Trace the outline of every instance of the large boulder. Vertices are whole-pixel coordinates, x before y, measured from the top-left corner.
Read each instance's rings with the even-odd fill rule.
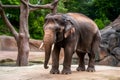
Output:
[[[0,50],[7,51],[14,51],[18,50],[17,47],[16,41],[15,41],[14,37],[8,36],[2,35],[4,36],[0,36]],[[43,41],[39,40],[30,39],[30,43],[29,41],[30,47],[30,51],[41,51],[39,48],[39,47],[42,42]]]
[[[101,36],[102,38],[100,46],[101,50],[100,51],[100,59],[98,63],[100,64],[109,65],[115,66],[119,65],[120,61],[120,16],[118,16],[118,18],[109,25],[102,30],[101,31]]]
[[[0,50],[7,50],[12,51],[13,50],[17,50],[17,45],[15,39],[13,37],[2,35],[4,36],[0,36]]]
[[[97,64],[102,65],[106,65],[113,66],[117,66],[119,61],[113,56],[111,55],[106,57],[102,60],[98,62],[100,63]]]

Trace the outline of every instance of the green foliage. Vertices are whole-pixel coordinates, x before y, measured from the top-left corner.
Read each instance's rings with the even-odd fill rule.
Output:
[[[107,18],[113,21],[120,13],[120,1],[118,0],[101,0],[103,1],[99,0],[94,0],[94,2],[93,6],[96,10],[95,13],[96,17],[100,17],[104,14]]]
[[[41,4],[41,0],[30,0],[28,1],[32,4],[37,4],[37,5]]]
[[[57,8],[57,12],[60,13],[66,13],[68,9],[66,8],[65,7],[65,3],[64,5],[65,1],[66,0],[59,0],[59,2]],[[54,0],[42,0],[41,3],[42,4],[47,4],[53,1]],[[42,10],[43,13],[45,13],[45,15],[51,12],[51,10]]]
[[[66,7],[65,9],[64,0],[59,0],[58,7],[57,6],[57,11],[60,13],[66,13],[68,9]]]
[[[120,4],[119,6],[120,2],[119,0],[101,0],[103,1],[99,0],[95,0],[93,1],[93,5],[90,7],[93,8],[92,14],[93,13],[94,14],[93,18],[101,30],[103,28],[112,21],[116,18],[117,18],[120,13]]]
[[[29,30],[31,37],[31,38],[38,39],[42,39],[43,35],[43,26],[42,28],[44,21],[44,16],[41,16],[40,11],[33,11],[35,12],[31,12],[29,18]]]
[[[79,10],[80,2],[77,0],[65,0],[64,3],[65,6],[68,10],[68,12],[79,12]]]
[[[11,4],[18,5],[20,4],[20,0],[2,0],[0,1],[4,4],[8,4],[13,5]]]
[[[95,21],[99,28],[100,29],[104,28],[104,25],[102,20],[100,19],[95,19]]]
[[[15,9],[5,9],[5,12],[7,16],[10,21],[15,27],[15,28],[18,32],[19,24],[19,12],[20,14],[19,10]],[[1,18],[0,16],[0,35],[4,34],[9,35],[13,35],[11,33]],[[11,4],[18,5],[20,4],[20,1],[18,0],[1,0],[2,4],[4,4],[4,5],[6,4],[13,5]]]
[[[98,25],[99,29],[103,29],[109,22],[110,24],[110,20],[106,19],[102,20],[104,19],[96,19],[94,20],[97,25]]]
[[[99,28],[100,29],[104,28],[104,27],[110,23],[110,21],[113,21],[120,13],[120,1],[118,0],[101,0],[103,1],[99,0],[59,0],[59,3],[57,9],[59,13],[75,12],[82,13],[86,15],[95,21]],[[43,29],[44,19],[45,15],[51,12],[51,10],[41,9],[42,10],[38,10],[30,13],[29,18],[29,31],[32,39],[33,38],[38,39],[42,39],[43,35]],[[15,26],[16,30],[19,30],[19,22],[20,10],[14,9],[5,9],[6,14],[11,23]],[[4,34],[11,35],[10,31],[8,29],[3,22],[0,16],[0,34]],[[49,3],[50,3],[54,0],[29,0],[31,4],[37,5],[41,5]],[[3,4],[16,5],[20,5],[20,0],[0,0]]]
[[[11,34],[8,28],[4,28],[7,26],[1,25],[0,26],[0,35],[4,34],[8,35],[12,35]]]
[[[110,20],[106,17],[104,13],[103,13],[100,18],[97,18],[93,21],[95,21],[99,28],[99,29],[103,29],[104,27],[110,23]]]

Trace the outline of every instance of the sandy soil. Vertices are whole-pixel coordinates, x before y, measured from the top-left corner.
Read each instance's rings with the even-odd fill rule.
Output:
[[[5,59],[9,58],[8,59],[16,60],[17,58],[17,53],[19,52],[15,51],[0,51],[0,60]],[[33,61],[34,60],[40,60],[38,59],[44,58],[44,52],[30,52],[29,55],[29,60]]]
[[[96,68],[96,72],[85,72],[87,71],[82,72],[78,72],[76,71],[77,65],[73,65],[71,66],[72,72],[72,74],[66,75],[61,74],[57,74],[53,75],[54,74],[49,74],[50,68],[48,69],[44,69],[42,64],[40,65],[35,65],[23,67],[12,67],[4,66],[0,66],[0,80],[120,80],[120,67],[116,67],[104,66],[97,65]],[[17,56],[17,52],[12,52],[0,51],[0,60],[3,59],[9,58],[11,59],[16,60]],[[42,52],[30,52],[29,59],[30,60],[37,60],[44,57],[44,53]],[[62,65],[60,65],[60,70],[62,70]]]
[[[61,74],[57,74],[53,75],[54,74],[49,74],[49,72],[50,68],[46,70],[46,69],[43,68],[43,65],[32,65],[34,66],[20,67],[0,67],[0,80],[120,80],[120,67],[116,67],[102,66],[96,66],[96,72],[85,72],[87,71],[82,72],[78,72],[75,70],[77,66],[76,65],[72,65],[72,74],[66,75]],[[60,66],[60,71],[62,68],[62,66]]]

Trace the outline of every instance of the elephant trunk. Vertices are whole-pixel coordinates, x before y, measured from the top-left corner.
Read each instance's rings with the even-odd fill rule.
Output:
[[[54,36],[55,36],[53,31],[49,30],[45,30],[44,39],[44,45],[45,51],[45,55],[44,68],[47,69],[49,67],[47,65],[49,61],[52,47],[53,44],[55,39]]]

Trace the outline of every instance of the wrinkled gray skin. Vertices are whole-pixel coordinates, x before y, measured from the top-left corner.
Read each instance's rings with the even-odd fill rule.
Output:
[[[58,74],[60,73],[58,67],[59,69],[59,59],[60,49],[63,48],[64,48],[64,56],[63,69],[61,73],[64,74],[70,74],[71,72],[71,62],[73,53],[76,52],[79,58],[79,64],[77,70],[78,71],[85,71],[85,68],[84,57],[87,52],[89,56],[89,62],[88,66],[87,71],[92,72],[96,71],[95,70],[94,64],[95,58],[95,54],[98,53],[99,46],[100,40],[100,34],[99,29],[98,29],[96,24],[90,19],[84,15],[83,14],[73,13],[68,13],[66,14],[55,14],[57,15],[48,14],[45,19],[44,30],[44,40],[45,53],[45,57],[44,68],[46,69],[49,67],[47,66],[51,53],[52,53],[52,68],[50,72],[52,74]],[[51,48],[54,43],[54,47],[52,52],[51,50]]]

